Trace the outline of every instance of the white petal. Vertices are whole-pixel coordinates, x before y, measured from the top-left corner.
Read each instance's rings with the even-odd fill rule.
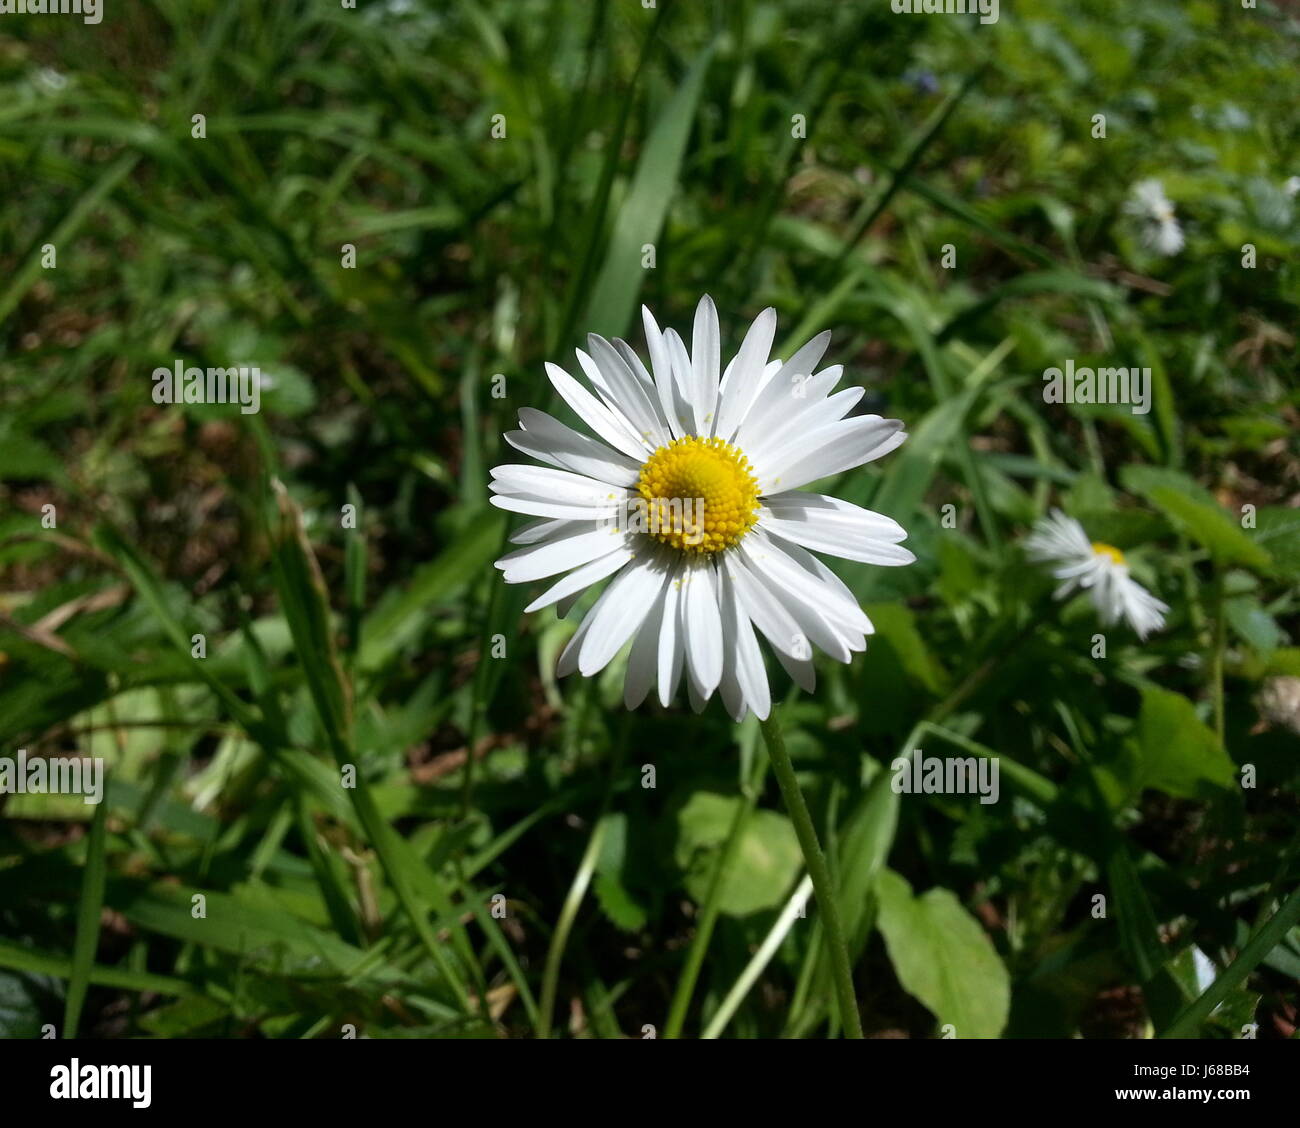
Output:
[[[674,563],[672,573],[664,593],[665,599],[657,650],[657,683],[660,702],[665,708],[669,705],[676,691],[683,670],[685,655],[684,633],[681,624],[681,578],[683,571],[683,562],[679,560]]]
[[[696,395],[694,369],[684,343],[676,331],[670,328],[664,332],[664,341],[673,370],[673,376],[679,399],[686,407],[686,412],[678,417],[678,421],[685,435],[701,435],[696,419],[695,395]]]
[[[693,711],[698,714],[702,712],[706,706],[708,698],[700,689],[692,677],[687,677],[688,700]]]
[[[627,365],[653,398],[656,394],[654,381],[641,358],[631,346],[624,339],[616,338],[611,342]]]
[[[585,676],[592,676],[604,668],[627,642],[645,619],[666,579],[668,571],[663,553],[647,553],[621,572],[603,593],[590,614],[592,623],[579,655],[579,670]]]
[[[529,582],[575,568],[607,555],[625,542],[627,535],[612,525],[608,527],[584,528],[575,522],[575,528],[561,536],[513,552],[496,561],[495,566],[503,571],[505,583]]]
[[[576,529],[586,523],[551,519],[540,519],[524,525],[510,535],[509,540],[516,544],[532,544],[556,535],[562,535],[569,529]]]
[[[769,433],[768,437],[745,449],[760,480],[777,478],[787,468],[807,457],[810,451],[810,436],[818,434],[828,435],[828,428],[845,425],[841,422],[849,414],[866,392],[862,387],[850,387],[809,406],[791,409],[782,427]]]
[[[767,471],[768,477],[760,480],[760,493],[767,494],[796,489],[808,483],[858,466],[883,456],[899,446],[907,438],[902,422],[869,415],[833,423],[803,437],[808,454],[777,472]]]
[[[775,656],[786,672],[789,677],[806,692],[811,693],[815,691],[816,683],[815,668],[811,658],[796,658],[786,654],[779,650],[774,650]]]
[[[668,593],[672,586],[671,577],[663,584],[643,623],[638,630],[629,655],[625,676],[624,703],[626,708],[635,709],[642,704],[655,678],[659,645]]]
[[[670,436],[667,424],[655,399],[651,398],[648,387],[637,378],[613,345],[602,337],[591,333],[588,337],[591,360],[603,376],[612,396],[611,408],[616,406],[636,430],[637,435],[653,450],[667,442]],[[591,370],[584,361],[584,368],[591,377]]]
[[[822,615],[847,639],[852,639],[855,634],[868,635],[874,633],[874,628],[852,592],[843,581],[821,560],[800,546],[777,536],[767,535],[770,544],[784,552],[795,565],[819,582],[820,586],[806,588],[801,586],[800,591],[814,597],[809,601],[819,605],[822,598],[828,601]],[[863,649],[850,643],[850,649]]]
[[[802,402],[796,393],[800,388],[807,392],[812,382],[812,376],[831,339],[831,333],[825,330],[803,346],[769,378],[765,379],[761,391],[740,423],[734,441],[744,449],[755,440],[754,429],[766,417],[789,416],[789,405]]]
[[[661,408],[669,427],[673,439],[684,437],[688,432],[681,421],[691,412],[687,401],[680,394],[674,377],[673,366],[664,337],[649,309],[642,305],[643,323],[654,376],[654,381]]]
[[[562,600],[575,599],[589,587],[617,571],[634,558],[635,554],[633,549],[624,544],[605,556],[596,559],[574,570],[553,585],[545,592],[526,606],[525,612],[531,612]],[[569,602],[559,613],[563,618],[573,604]]]
[[[578,503],[549,501],[530,495],[517,496],[497,495],[489,498],[489,503],[501,509],[526,515],[568,521],[580,521],[589,522],[616,518],[620,511],[620,504],[614,503],[600,507]]]
[[[744,703],[761,719],[767,719],[771,705],[770,690],[762,655],[750,618],[744,609],[729,573],[720,569],[718,576],[722,617],[723,635],[728,644],[729,665],[734,666],[734,676],[743,696]],[[743,719],[744,709],[736,719]]]
[[[729,652],[725,657],[718,691],[727,712],[737,724],[742,722],[748,710],[746,701],[738,679],[734,655]]]
[[[764,370],[768,361],[776,330],[777,318],[775,310],[770,307],[761,312],[750,327],[734,360],[734,368],[720,397],[714,434],[729,442],[734,436],[737,428],[748,412],[759,390]]]
[[[685,643],[689,680],[705,700],[716,690],[722,674],[723,654],[723,633],[712,562],[692,562],[684,571],[682,579],[682,616],[685,627]]]
[[[694,413],[696,434],[711,436],[719,385],[720,357],[720,331],[717,310],[711,298],[706,294],[697,305],[694,321],[691,354],[692,385],[690,398]]]
[[[1032,533],[1025,541],[1025,549],[1031,558],[1037,560],[1090,560],[1094,556],[1089,538],[1080,523],[1064,514],[1060,509],[1053,509],[1048,516],[1037,522]]]
[[[905,531],[893,519],[838,499],[818,494],[792,491],[765,498],[766,510],[760,514],[760,526],[806,548],[861,562],[886,565],[906,565],[916,560],[911,552],[897,543],[906,537]]]
[[[811,647],[808,637],[780,597],[763,584],[743,560],[740,553],[727,551],[724,555],[724,564],[743,608],[750,619],[778,653],[805,660],[811,658]]]
[[[852,651],[863,647],[850,647],[841,633],[826,617],[825,609],[834,607],[834,602],[786,556],[770,544],[757,544],[757,536],[750,534],[738,548],[750,572],[768,593],[776,598],[795,621],[797,628],[806,638],[840,662],[849,662]]]
[[[495,496],[489,500],[500,508],[536,516],[577,519],[596,519],[618,513],[629,495],[627,490],[571,471],[527,465],[503,465],[491,469],[492,480],[489,487]]]
[[[820,419],[824,425],[842,416],[827,413],[822,406],[843,375],[842,365],[833,365],[811,376],[794,373],[789,378],[774,382],[774,389],[766,394],[764,402],[754,408],[738,433],[736,442],[750,457],[751,461],[761,463],[796,436],[806,434],[812,429],[808,423]]]
[[[519,414],[523,430],[507,432],[504,437],[512,446],[526,454],[555,466],[617,485],[630,486],[636,484],[640,471],[640,463],[594,439],[584,435],[544,412],[522,407]]]
[[[646,456],[653,448],[638,438],[635,429],[621,414],[613,411],[598,400],[570,375],[558,366],[548,362],[544,367],[555,389],[568,405],[591,430],[608,444],[637,462],[643,462]]]
[[[627,499],[629,490],[570,471],[530,465],[526,466],[502,466],[493,468],[489,490],[498,495],[544,498],[567,504],[584,505],[595,508],[607,508]]]
[[[561,677],[566,677],[577,669],[579,653],[589,633],[593,618],[594,606],[579,624],[557,661],[556,674]]]

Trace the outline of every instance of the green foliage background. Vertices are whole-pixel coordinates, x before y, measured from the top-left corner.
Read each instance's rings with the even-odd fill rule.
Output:
[[[637,303],[682,329],[702,292],[719,303],[728,347],[765,305],[780,313],[779,355],[825,328],[867,408],[908,422],[906,446],[826,488],[899,519],[919,560],[906,570],[838,565],[878,628],[867,653],[781,706],[783,725],[834,869],[869,1034],[1033,1037],[1292,1036],[1297,1026],[1300,486],[1295,379],[1300,112],[1296,5],[1198,0],[1004,0],[998,24],[891,13],[888,2],[492,0],[107,1],[103,24],[35,16],[0,19],[0,755],[94,754],[111,765],[108,798],[95,811],[68,797],[0,796],[0,1034],[317,1037],[486,1036],[833,1036],[839,1029],[814,905],[796,917],[803,866],[752,722],[736,728],[719,708],[622,711],[620,662],[592,682],[555,682],[554,660],[579,616],[522,615],[528,591],[504,587],[491,567],[508,527],[485,490],[518,407],[550,404],[542,362],[568,363],[586,331],[639,337]],[[1131,556],[1137,576],[1172,607],[1166,629],[1143,644],[1117,627],[1094,659],[1095,616],[1084,600],[1059,605],[1019,541],[1052,504]],[[197,366],[257,365],[271,379],[259,412],[153,403],[151,372],[178,359]],[[888,763],[918,745],[931,755],[1000,756],[1002,801],[893,794]],[[1153,410],[1044,404],[1041,372],[1068,359],[1152,368]],[[1161,178],[1186,230],[1187,248],[1169,260],[1146,253],[1121,208],[1135,181]]]

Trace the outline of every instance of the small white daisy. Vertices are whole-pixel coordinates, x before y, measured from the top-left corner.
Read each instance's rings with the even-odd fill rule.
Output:
[[[1058,510],[1053,510],[1049,516],[1039,521],[1025,544],[1026,552],[1035,560],[1057,563],[1052,575],[1063,582],[1054,594],[1057,599],[1065,599],[1079,589],[1087,590],[1103,625],[1109,626],[1122,619],[1126,620],[1143,641],[1152,631],[1162,628],[1169,607],[1131,578],[1123,553],[1111,545],[1090,541],[1081,524]]]
[[[1124,206],[1125,212],[1138,220],[1140,236],[1143,244],[1147,249],[1163,256],[1171,256],[1179,252],[1184,244],[1183,231],[1176,217],[1173,203],[1166,196],[1161,181],[1154,179],[1146,179],[1134,185],[1131,196]]]
[[[538,518],[510,538],[525,547],[497,561],[507,583],[518,583],[568,573],[528,606],[529,612],[555,603],[563,616],[589,586],[614,576],[579,626],[559,660],[559,674],[595,675],[631,641],[624,695],[628,708],[638,707],[656,681],[661,702],[669,704],[685,671],[691,704],[699,712],[716,689],[737,721],[749,710],[765,720],[772,702],[757,628],[791,677],[808,691],[813,688],[812,646],[846,663],[874,630],[849,589],[809,549],[871,564],[904,565],[913,562],[902,528],[889,517],[799,487],[884,456],[906,439],[902,423],[875,415],[848,416],[865,391],[854,386],[832,394],[844,371],[839,365],[817,370],[831,335],[823,332],[784,362],[768,359],[776,328],[775,310],[767,309],[755,319],[734,359],[721,371],[719,322],[713,301],[705,295],[696,309],[691,350],[642,308],[651,368],[623,341],[591,335],[576,357],[593,391],[553,363],[545,368],[557,392],[597,438],[580,433],[538,409],[520,409],[520,429],[504,436],[513,447],[550,466],[508,465],[492,469],[493,505]]]

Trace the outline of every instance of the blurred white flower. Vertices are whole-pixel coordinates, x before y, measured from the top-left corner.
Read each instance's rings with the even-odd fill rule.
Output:
[[[1109,626],[1124,618],[1143,641],[1153,631],[1162,628],[1168,607],[1130,577],[1128,566],[1121,551],[1110,545],[1090,541],[1081,524],[1058,510],[1053,510],[1049,516],[1039,521],[1024,546],[1032,559],[1055,563],[1053,575],[1063,582],[1054,594],[1057,599],[1065,599],[1079,589],[1087,591],[1103,624]]]
[[[520,427],[504,436],[514,448],[550,466],[504,465],[491,470],[494,506],[539,518],[511,536],[522,548],[495,563],[510,584],[565,574],[525,610],[556,604],[564,616],[586,589],[613,576],[559,658],[559,674],[596,675],[630,642],[624,696],[626,707],[637,708],[657,680],[660,702],[668,705],[685,673],[691,702],[698,712],[717,689],[737,721],[749,710],[766,719],[772,701],[756,627],[792,678],[805,689],[813,688],[812,644],[844,663],[865,647],[872,625],[847,586],[809,550],[882,566],[912,563],[903,529],[889,517],[799,487],[881,457],[904,442],[903,423],[873,415],[849,416],[864,390],[852,387],[831,395],[843,372],[839,365],[817,371],[831,334],[820,334],[785,362],[768,360],[777,322],[771,308],[757,316],[732,363],[721,369],[719,317],[707,295],[697,306],[691,352],[674,330],[661,331],[650,312],[642,309],[650,367],[625,342],[592,335],[576,356],[592,390],[552,363],[545,368],[556,391],[597,438],[582,434],[540,410],[521,408]]]
[[[1125,212],[1137,220],[1142,243],[1147,249],[1163,256],[1170,256],[1179,252],[1184,245],[1183,231],[1176,217],[1173,203],[1166,196],[1161,181],[1154,179],[1146,179],[1135,184],[1130,197],[1124,206]]]
[[[1300,191],[1300,176],[1291,176],[1285,183],[1284,188],[1288,196],[1294,198]]]
[[[65,89],[69,84],[69,78],[53,68],[47,67],[41,67],[34,73],[34,84],[47,93],[58,93]]]
[[[1287,728],[1300,735],[1300,678],[1280,676],[1265,680],[1256,700],[1263,720],[1269,724]]]

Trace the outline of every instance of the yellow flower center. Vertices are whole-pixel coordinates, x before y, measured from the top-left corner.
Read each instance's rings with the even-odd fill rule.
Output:
[[[1109,557],[1114,564],[1121,565],[1125,564],[1125,558],[1122,552],[1118,548],[1102,542],[1093,542],[1091,546],[1094,554]]]
[[[741,452],[720,438],[685,437],[658,448],[644,464],[638,483],[638,493],[643,500],[647,532],[662,542],[685,552],[712,554],[736,544],[757,521],[759,505],[758,484],[748,461]]]

